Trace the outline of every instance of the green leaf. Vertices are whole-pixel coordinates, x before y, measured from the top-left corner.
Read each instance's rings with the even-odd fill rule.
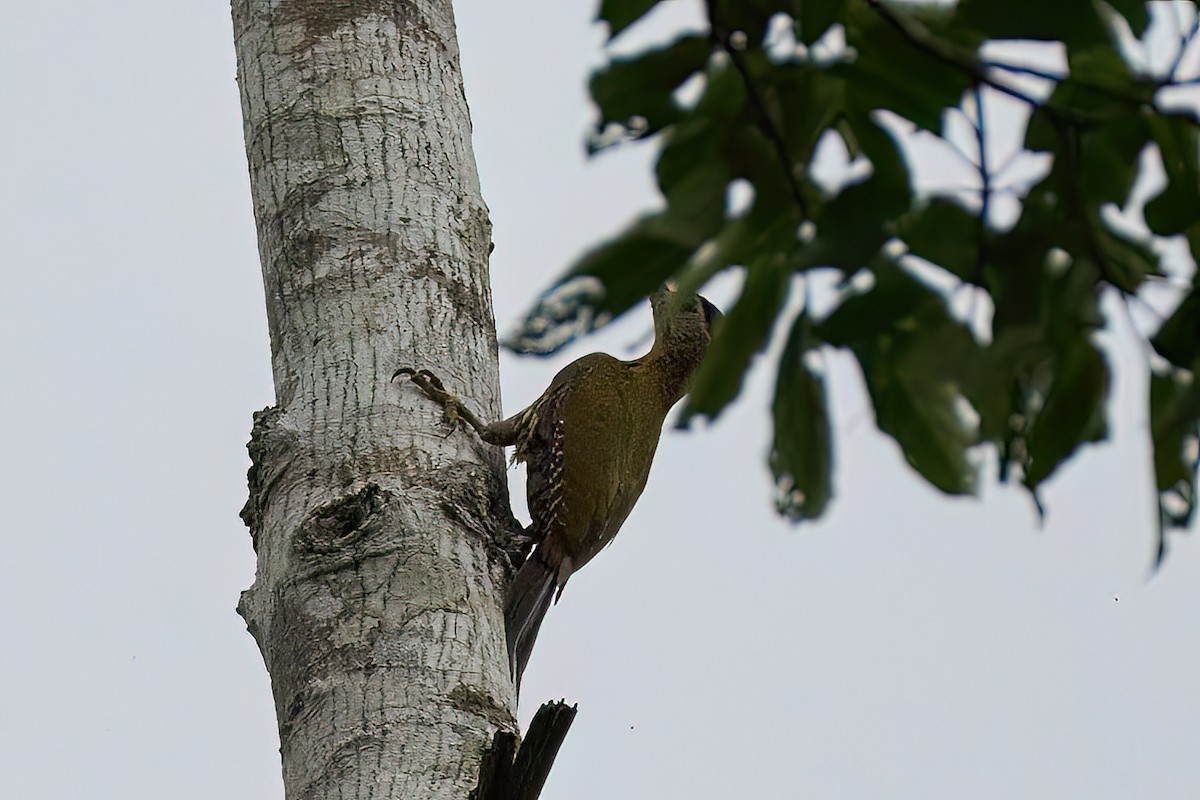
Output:
[[[776,202],[785,197],[787,204],[795,204],[787,179],[790,170],[781,162],[778,150],[760,126],[750,121],[746,112],[744,83],[735,70],[713,68],[710,72],[708,89],[694,110],[663,134],[664,147],[656,167],[660,189],[668,201],[673,219],[704,219],[706,237],[714,235],[726,212],[726,189],[731,180],[742,177],[752,182],[758,203],[769,197]],[[783,208],[778,203],[772,214],[797,212]]]
[[[1107,0],[1108,4],[1126,19],[1134,36],[1141,38],[1149,22],[1149,16],[1146,2],[1142,0]]]
[[[1184,528],[1189,525],[1194,512],[1197,488],[1197,442],[1200,435],[1200,391],[1195,382],[1195,372],[1176,372],[1168,375],[1151,375],[1149,404],[1156,484],[1159,495],[1160,523],[1159,562],[1165,551],[1165,532],[1168,527]]]
[[[1106,407],[1110,379],[1109,371],[1103,355],[1087,338],[1079,338],[1057,358],[1055,375],[1044,404],[1036,416],[1025,438],[1028,451],[1028,464],[1024,478],[1024,484],[1033,490],[1053,473],[1081,444],[1103,440],[1107,436]]]
[[[980,440],[994,442],[1002,447],[1013,438],[1013,420],[1019,412],[1018,377],[1024,370],[1016,365],[1032,360],[1031,356],[1042,343],[1042,330],[1035,326],[1024,326],[1020,328],[1009,328],[998,332],[996,338],[988,347],[982,348],[967,370],[964,382],[964,393],[979,416]],[[1006,472],[1007,462],[1002,452],[1002,473]]]
[[[1075,170],[1070,176],[1078,185],[1088,206],[1098,208],[1106,203],[1113,203],[1120,207],[1125,205],[1137,173],[1139,155],[1150,139],[1150,132],[1143,117],[1132,111],[1108,123],[1085,131],[1080,137],[1081,151]]]
[[[1076,95],[1076,102],[1083,93],[1094,94],[1084,105],[1101,108],[1105,107],[1114,100],[1125,103],[1131,112],[1137,105],[1147,104],[1153,101],[1154,85],[1138,78],[1119,52],[1106,40],[1100,45],[1089,47],[1073,47],[1068,52],[1069,75],[1063,83]]]
[[[845,9],[845,0],[805,0],[801,6],[801,11],[797,21],[798,39],[807,45],[811,45],[822,37],[833,24],[840,22],[844,19]]]
[[[761,45],[769,20],[778,13],[786,14],[794,19],[799,17],[808,0],[706,0],[706,6],[719,34],[724,35],[736,31],[743,33],[746,37],[746,50],[753,49]]]
[[[834,66],[830,70],[846,80],[845,92],[848,103],[864,114],[879,108],[889,109],[929,131],[940,132],[942,115],[946,108],[956,106],[963,94],[971,87],[970,77],[962,70],[953,68],[932,54],[916,45],[865,3],[856,3],[850,6],[846,29],[847,45],[856,49],[857,57],[852,61]]]
[[[605,289],[604,296],[597,309],[615,316],[625,311],[652,292],[665,280],[681,269],[695,250],[695,244],[670,236],[663,228],[661,216],[650,216],[643,219],[624,234],[589,251],[570,269],[569,276],[593,276],[600,280]]]
[[[777,509],[792,520],[815,519],[822,514],[832,496],[833,443],[824,379],[812,371],[805,362],[805,354],[819,344],[812,334],[810,318],[802,313],[794,323],[780,361],[772,406],[774,433],[769,462],[777,487]]]
[[[837,196],[812,212],[812,221],[816,228],[816,237],[801,251],[796,260],[796,269],[833,265],[850,273],[871,262],[883,244],[894,235],[897,220],[909,207],[911,196],[907,167],[890,135],[864,117],[851,116],[854,144],[872,163],[872,174],[866,181],[843,188]]]
[[[879,201],[877,205],[888,210],[890,216],[907,209],[909,204],[908,190],[910,185],[909,173],[901,147],[890,132],[881,127],[872,120],[870,115],[848,111],[844,118],[847,125],[844,130],[850,134],[853,142],[846,142],[855,152],[866,156],[872,165],[872,174],[869,180],[879,191],[888,193],[889,199]]]
[[[1146,223],[1157,234],[1167,236],[1182,233],[1200,218],[1200,167],[1197,162],[1200,151],[1200,132],[1191,118],[1178,115],[1155,115],[1147,121],[1161,155],[1168,182],[1163,192],[1146,204],[1144,211]]]
[[[886,335],[856,346],[853,350],[859,361],[874,406],[878,428],[896,440],[909,464],[934,486],[949,494],[970,494],[975,488],[977,475],[966,451],[978,440],[977,431],[963,416],[958,404],[965,401],[960,386],[943,374],[944,366],[940,349],[944,344],[963,345],[960,329],[957,343],[953,340],[952,327],[921,327],[906,335]]]
[[[787,63],[773,66],[761,81],[764,92],[775,116],[780,120],[781,132],[792,158],[799,164],[807,164],[822,134],[837,121],[843,110],[844,102],[844,82],[827,71],[808,64]]]
[[[712,236],[725,219],[727,186],[734,177],[725,155],[727,131],[709,117],[698,117],[683,121],[664,133],[664,144],[656,168],[659,187],[668,204],[673,219],[694,224],[698,239]]]
[[[998,444],[1002,480],[1011,464],[1021,466],[1032,489],[1074,451],[1081,438],[1088,442],[1103,435],[1104,399],[1107,388],[1106,366],[1087,340],[1089,332],[1105,324],[1100,308],[1103,269],[1110,270],[1115,280],[1135,281],[1142,270],[1152,266],[1153,256],[1139,244],[1124,240],[1093,219],[1090,228],[1066,212],[1059,193],[1040,186],[1027,198],[1022,217],[1010,232],[990,234],[984,282],[994,299],[993,343],[983,350],[967,392],[980,417],[983,437]],[[1082,402],[1090,378],[1099,386],[1091,395],[1098,407]]]
[[[1161,274],[1158,268],[1158,257],[1150,247],[1149,243],[1130,238],[1124,234],[1102,225],[1097,225],[1094,234],[1094,249],[1091,257],[1102,259],[1101,273],[1107,281],[1127,294],[1135,294],[1147,277]]]
[[[1049,268],[1044,270],[1040,295],[1044,304],[1041,313],[1047,341],[1057,348],[1073,342],[1083,333],[1104,326],[1104,316],[1100,309],[1100,272],[1091,258],[1079,258],[1057,275]]]
[[[610,25],[609,42],[626,28],[650,11],[654,6],[658,4],[659,0],[601,0],[597,20],[606,22]]]
[[[998,332],[1010,327],[1033,325],[1041,326],[1048,311],[1046,296],[1052,273],[1047,264],[1049,252],[1056,244],[1061,225],[1061,210],[1057,202],[1051,203],[1045,194],[1034,192],[1025,202],[1021,218],[1012,230],[997,235],[988,250],[985,271],[985,284],[992,295],[995,306],[993,328]]]
[[[825,382],[810,353],[824,343],[850,348],[859,361],[880,428],[896,440],[907,459],[931,483],[952,494],[972,491],[977,480],[969,449],[983,440],[997,445],[1003,470],[1016,463],[1033,491],[1082,445],[1105,437],[1109,367],[1090,334],[1105,323],[1098,304],[1106,283],[1131,294],[1159,269],[1148,244],[1105,225],[1107,205],[1126,205],[1144,147],[1153,142],[1163,155],[1168,185],[1144,210],[1150,228],[1161,235],[1183,234],[1200,257],[1200,136],[1193,120],[1156,109],[1157,85],[1133,72],[1109,37],[1109,6],[1141,32],[1149,16],[1141,0],[965,0],[930,11],[919,3],[866,0],[711,0],[704,4],[713,28],[632,57],[616,59],[592,78],[603,131],[641,138],[662,135],[656,174],[666,205],[582,257],[543,305],[542,330],[584,330],[607,312],[619,313],[672,275],[689,289],[734,264],[748,269],[744,292],[718,332],[684,412],[715,417],[736,398],[749,366],[767,343],[795,272],[823,266],[874,277],[871,289],[844,295],[833,312],[818,323],[803,313],[794,320],[776,379],[771,463],[782,511],[799,520],[818,516],[831,500],[832,441]],[[1009,230],[982,229],[976,214],[947,200],[933,199],[915,207],[905,154],[872,117],[881,108],[934,132],[980,76],[979,44],[1000,39],[1062,40],[1069,73],[1030,119],[1025,142],[1053,157],[1052,171],[1023,197],[1020,220]],[[1200,389],[1193,385],[1200,352],[1200,301],[1194,288],[1154,337],[1154,347],[1182,371],[1151,381],[1151,426],[1164,526],[1186,524],[1194,509]],[[995,304],[991,343],[982,347],[950,313],[941,294],[880,253],[897,236],[912,253],[989,292]],[[871,163],[871,175],[829,197],[809,181],[807,169],[817,142],[831,128]],[[810,45],[839,23],[846,28],[846,63],[774,59],[760,46],[769,20],[788,14],[797,39]],[[656,0],[602,0],[599,15],[615,37],[658,5]],[[726,199],[732,181],[753,186],[754,201],[746,213],[731,214]],[[684,104],[677,89],[699,72],[706,78],[698,100]],[[728,57],[711,57],[717,42],[725,42]]]
[[[989,441],[997,446],[1000,482],[1005,482],[1013,464],[1024,469],[1028,467],[1028,456],[1025,438],[1036,410],[1042,408],[1055,374],[1055,351],[1045,324],[1034,322],[994,328],[994,340],[974,354],[966,371],[965,394],[979,415],[981,441]]]
[[[797,209],[790,198],[767,192],[761,192],[756,195],[752,208],[743,216],[727,220],[717,235],[705,243],[677,276],[682,290],[698,291],[713,275],[731,265],[773,264],[786,271],[792,271],[792,259],[788,259],[788,252],[797,246],[795,231],[799,222]]]
[[[1165,358],[1178,367],[1187,369],[1192,367],[1200,353],[1200,291],[1194,285],[1169,318],[1164,322],[1151,341],[1156,351]]]
[[[979,242],[981,227],[979,218],[955,203],[944,199],[933,199],[926,205],[904,216],[900,221],[898,235],[907,245],[911,253],[940,267],[966,281],[977,283],[981,280]]]
[[[531,355],[550,355],[581,335],[597,329],[647,296],[669,277],[679,271],[695,251],[696,243],[678,235],[664,214],[645,216],[620,236],[601,244],[582,256],[556,284],[541,295],[518,329],[504,339],[503,344],[515,352]]]
[[[685,35],[666,46],[644,52],[634,57],[615,59],[592,75],[589,85],[591,96],[602,114],[596,130],[602,132],[609,123],[628,125],[632,119],[640,117],[645,122],[634,132],[641,138],[651,135],[681,118],[685,112],[675,102],[673,91],[692,75],[704,69],[712,49],[711,43],[703,36]]]
[[[963,415],[961,405],[968,403],[963,390],[979,350],[968,330],[949,316],[940,295],[893,263],[879,258],[871,267],[877,282],[871,290],[844,300],[837,309],[813,329],[816,336],[830,344],[849,346],[859,361],[875,410],[878,427],[897,441],[910,465],[935,486],[951,495],[974,492],[977,471],[967,457],[967,449],[978,441],[978,431]]]
[[[1062,40],[1070,48],[1086,45],[1101,44],[1108,41],[1108,34],[1092,0],[1011,0],[1001,3],[990,0],[961,0],[957,9],[959,22],[979,29],[990,39]]]
[[[1064,207],[1072,206],[1085,208],[1095,214],[1106,202],[1124,206],[1136,176],[1139,155],[1150,139],[1150,129],[1141,115],[1127,105],[1106,110],[1112,118],[1106,121],[1091,123],[1082,128],[1054,118],[1053,113],[1043,109],[1033,112],[1027,131],[1025,145],[1029,150],[1052,153],[1054,161],[1051,171],[1039,185],[1056,193]],[[1050,100],[1058,103],[1065,82]]]
[[[891,262],[880,260],[871,266],[876,281],[870,290],[844,298],[835,309],[814,327],[817,336],[824,342],[841,347],[852,347],[898,328],[910,329],[917,326],[919,319],[945,312],[943,300],[934,290]]]
[[[745,285],[735,306],[717,325],[705,359],[693,379],[679,423],[684,428],[693,416],[700,415],[715,419],[740,391],[745,374],[754,356],[766,346],[776,318],[787,297],[790,274],[783,266],[783,258],[768,254],[748,268]]]
[[[1158,274],[1158,258],[1146,241],[1139,241],[1108,226],[1103,220],[1106,205],[1124,206],[1136,176],[1139,154],[1149,141],[1150,129],[1142,114],[1126,114],[1113,120],[1079,127],[1040,111],[1032,115],[1026,146],[1050,150],[1055,162],[1049,174],[1030,191],[1018,226],[1010,240],[1028,239],[1022,250],[1009,250],[1013,257],[1032,257],[1060,247],[1075,263],[1088,262],[1094,266],[1096,280],[1102,279],[1126,293],[1136,292],[1147,276]],[[1088,287],[1092,295],[1098,287]]]

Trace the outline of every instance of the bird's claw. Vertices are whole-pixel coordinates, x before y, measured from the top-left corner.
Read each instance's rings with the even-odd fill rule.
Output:
[[[457,428],[461,420],[459,409],[460,402],[456,396],[448,392],[439,378],[427,369],[416,369],[409,367],[402,367],[394,373],[392,380],[404,375],[425,395],[443,406],[443,420],[451,426],[451,433]]]
[[[410,367],[401,367],[396,370],[391,379],[393,381],[398,377],[402,375],[413,375],[418,371]]]
[[[446,390],[439,378],[427,369],[416,369],[409,367],[401,367],[392,376],[393,382],[397,377],[405,376],[425,394],[432,399],[444,404],[454,401],[456,398]]]

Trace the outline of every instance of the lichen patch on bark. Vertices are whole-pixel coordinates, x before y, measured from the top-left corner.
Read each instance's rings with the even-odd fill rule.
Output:
[[[498,727],[515,730],[516,722],[508,708],[490,695],[466,684],[460,683],[447,696],[451,706],[461,711],[477,715],[486,718]]]

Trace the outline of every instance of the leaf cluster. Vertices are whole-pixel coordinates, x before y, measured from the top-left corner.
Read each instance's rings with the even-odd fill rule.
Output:
[[[721,325],[687,400],[683,418],[716,417],[737,397],[746,371],[779,329],[787,336],[777,365],[770,460],[780,511],[794,519],[818,518],[833,497],[833,434],[821,352],[833,347],[851,352],[861,368],[880,430],[893,438],[912,467],[941,491],[959,495],[976,490],[979,445],[992,445],[1004,479],[1014,475],[1033,495],[1083,445],[1106,438],[1111,373],[1094,334],[1107,324],[1100,303],[1105,292],[1131,298],[1164,275],[1153,238],[1184,236],[1194,257],[1200,252],[1200,146],[1196,114],[1163,103],[1164,91],[1184,82],[1176,76],[1182,56],[1160,75],[1134,65],[1125,51],[1152,21],[1146,4],[1135,0],[961,1],[951,6],[865,0],[706,0],[707,30],[610,61],[589,82],[599,117],[588,147],[594,154],[628,141],[655,140],[660,148],[655,172],[664,203],[579,259],[563,280],[597,280],[604,290],[587,296],[598,320],[622,313],[669,277],[694,290],[725,269],[744,271],[743,290]],[[1193,379],[1200,354],[1200,299],[1194,282],[1152,337],[1155,372],[1148,402],[1163,529],[1187,525],[1194,509],[1200,390]],[[914,189],[914,166],[897,132],[905,128],[943,136],[952,115],[971,122],[976,140],[966,192],[937,194]],[[990,148],[987,104],[1002,98],[1025,109],[1024,151],[1046,154],[1050,169],[1017,187],[1002,185]],[[1158,150],[1167,175],[1163,190],[1145,205],[1142,235],[1114,223],[1112,211],[1127,206],[1144,151]],[[1056,71],[985,57],[1003,40],[1061,42],[1066,62]],[[659,0],[601,0],[599,18],[616,38],[655,7]],[[862,168],[835,186],[814,177],[815,155],[833,140]],[[1021,201],[1012,220],[999,220],[995,205],[1005,193]],[[820,275],[837,276],[819,314],[813,299]],[[1033,93],[1024,77],[1039,79],[1046,90]]]

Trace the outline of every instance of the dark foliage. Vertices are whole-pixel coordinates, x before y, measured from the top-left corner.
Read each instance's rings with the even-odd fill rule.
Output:
[[[590,80],[599,116],[590,151],[652,137],[660,146],[656,177],[665,203],[580,259],[564,278],[592,277],[603,290],[583,295],[596,321],[620,314],[670,276],[694,289],[725,269],[745,270],[744,289],[717,334],[683,414],[715,418],[737,396],[747,369],[778,327],[790,332],[779,364],[773,408],[776,432],[770,457],[782,513],[796,519],[818,517],[833,494],[833,444],[819,351],[844,347],[860,364],[879,428],[895,440],[914,469],[947,494],[972,493],[977,482],[972,448],[992,444],[1004,478],[1014,474],[1034,494],[1083,445],[1105,439],[1111,374],[1094,334],[1108,323],[1100,305],[1105,294],[1136,303],[1148,285],[1170,285],[1152,243],[1156,237],[1183,236],[1194,258],[1200,251],[1200,125],[1194,108],[1171,97],[1199,77],[1179,74],[1198,31],[1192,15],[1135,1],[968,0],[939,6],[871,0],[707,0],[707,32],[682,34],[671,44],[613,60]],[[1162,531],[1188,525],[1194,508],[1200,389],[1194,378],[1200,351],[1200,299],[1191,276],[1151,341],[1149,413]],[[916,132],[958,149],[966,188],[940,191],[916,188],[908,142]],[[1145,206],[1141,227],[1114,223],[1114,211],[1126,207],[1148,151],[1161,155],[1167,183]],[[814,178],[814,153],[835,138],[851,158],[870,165],[835,187]],[[1152,26],[1168,26],[1180,56],[1154,70],[1129,55]],[[657,0],[603,0],[599,16],[615,38],[656,6]],[[1009,117],[1027,118],[1023,148],[1005,161],[996,150],[995,111],[1003,105]],[[1024,179],[1008,176],[1013,159],[1036,154],[1050,167]],[[1050,68],[1005,40],[1021,40],[1029,53],[1060,42],[1058,66]],[[820,310],[812,307],[813,286],[832,269],[840,277]],[[727,201],[733,183],[753,192],[743,209]],[[965,294],[975,299],[967,313],[950,301]],[[802,286],[803,304],[788,300]]]

